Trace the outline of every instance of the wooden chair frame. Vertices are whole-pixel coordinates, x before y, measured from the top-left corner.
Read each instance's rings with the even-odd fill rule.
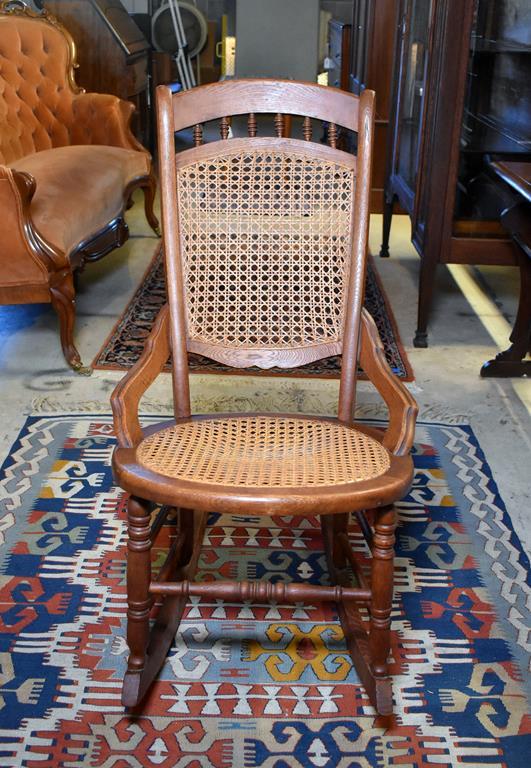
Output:
[[[117,482],[131,494],[128,507],[128,617],[127,636],[130,652],[122,700],[127,707],[140,703],[160,669],[178,627],[188,596],[206,595],[212,600],[336,601],[352,660],[370,699],[382,716],[392,712],[392,689],[387,667],[393,587],[393,552],[396,517],[393,503],[407,493],[414,471],[409,453],[413,440],[417,407],[413,397],[389,369],[374,321],[362,306],[368,231],[371,157],[374,115],[374,93],[365,90],[360,97],[316,85],[286,81],[248,80],[219,83],[173,95],[167,87],[159,86],[157,93],[164,243],[167,268],[168,304],[162,309],[140,359],[114,390],[112,402],[118,446],[112,461]],[[203,484],[172,479],[139,463],[137,449],[146,437],[161,429],[162,424],[143,431],[138,418],[139,401],[172,354],[175,425],[208,417],[191,416],[187,355],[193,345],[188,337],[178,226],[174,132],[194,125],[195,152],[209,155],[202,143],[201,123],[220,118],[221,144],[235,146],[228,138],[229,116],[247,113],[249,138],[256,138],[258,113],[274,113],[276,138],[271,138],[272,146],[280,146],[284,139],[284,115],[304,116],[303,136],[309,150],[321,151],[311,140],[311,118],[328,122],[331,148],[343,162],[350,156],[336,149],[337,125],[358,133],[358,153],[355,159],[356,179],[350,271],[342,342],[336,350],[323,349],[321,357],[341,351],[343,358],[337,418],[322,420],[353,426],[358,362],[389,407],[389,425],[385,432],[357,424],[356,430],[377,439],[389,454],[389,468],[381,477],[331,487],[304,489],[275,489],[275,493],[219,486],[215,491]],[[201,583],[194,581],[208,511],[258,514],[321,515],[324,543],[332,586],[224,581]],[[235,366],[303,365],[313,352],[297,349],[280,357],[271,349],[253,350],[252,359],[237,349],[224,352],[224,361]],[[150,549],[170,509],[176,514],[176,532],[168,556],[157,577],[151,575]],[[354,512],[372,554],[371,574],[366,574],[357,563],[348,540],[347,529],[350,513]],[[164,506],[153,524],[151,499]],[[156,600],[162,600],[150,632],[150,615]],[[348,566],[354,570],[359,586],[350,586]]]

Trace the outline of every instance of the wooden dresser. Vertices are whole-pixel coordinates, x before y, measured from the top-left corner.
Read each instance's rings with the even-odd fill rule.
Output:
[[[149,146],[149,102],[148,91],[149,43],[133,20],[120,0],[45,0],[44,5],[71,33],[76,43],[79,68],[76,72],[76,82],[88,91],[111,93],[135,103],[137,110],[133,118],[133,132],[145,146]]]

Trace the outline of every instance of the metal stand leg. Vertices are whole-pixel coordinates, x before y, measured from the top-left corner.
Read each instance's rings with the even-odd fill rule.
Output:
[[[178,46],[178,51],[174,57],[183,89],[189,89],[196,86],[196,81],[190,57],[187,51],[188,46],[185,34],[179,7],[177,0],[169,0],[169,5],[174,29]]]

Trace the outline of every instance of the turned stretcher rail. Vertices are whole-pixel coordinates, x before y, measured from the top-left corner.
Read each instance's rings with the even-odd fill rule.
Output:
[[[195,596],[206,596],[213,599],[217,599],[265,602],[273,601],[280,602],[316,601],[323,602],[339,602],[343,600],[351,600],[361,602],[369,602],[371,597],[370,589],[350,588],[339,586],[319,586],[299,584],[270,583],[247,581],[236,582],[230,581],[204,582],[200,583],[184,580],[180,582],[165,583],[152,581],[148,590],[153,594],[171,595],[184,597]]]

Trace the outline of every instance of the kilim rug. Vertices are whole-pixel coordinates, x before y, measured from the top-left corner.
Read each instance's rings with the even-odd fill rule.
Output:
[[[114,442],[110,417],[84,414],[29,417],[4,465],[1,483],[1,590],[0,766],[132,767],[343,768],[374,766],[528,768],[531,745],[521,669],[528,669],[526,594],[527,562],[474,434],[466,424],[419,424],[414,452],[416,472],[412,491],[399,505],[392,663],[397,724],[384,731],[352,669],[333,605],[242,605],[192,600],[170,656],[141,713],[125,715],[118,698],[126,659],[124,636],[125,593],[124,522],[125,495],[113,485],[110,462]],[[322,583],[326,580],[320,533],[316,519],[210,516],[200,567],[201,579],[242,578],[296,579]],[[363,542],[353,526],[350,534],[355,548],[363,553]]]
[[[166,301],[166,294],[163,261],[159,252],[152,262],[132,299],[92,363],[95,369],[122,370],[130,368],[141,354],[145,341],[162,306]],[[391,308],[372,261],[372,257],[368,259],[365,305],[375,320],[383,343],[387,359],[394,373],[405,381],[413,381],[413,372],[402,344]],[[264,371],[255,367],[243,370],[242,374],[338,378],[340,374],[340,357],[336,356],[311,363],[296,369],[281,369],[275,368]],[[190,371],[208,373],[238,372],[231,368],[196,354],[190,354],[189,359]]]

